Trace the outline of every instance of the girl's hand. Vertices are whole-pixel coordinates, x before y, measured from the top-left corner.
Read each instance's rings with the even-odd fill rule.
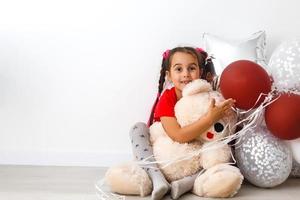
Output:
[[[207,116],[209,119],[209,121],[213,124],[217,121],[224,117],[224,116],[231,108],[234,104],[235,102],[236,101],[230,98],[224,101],[219,105],[216,105],[215,103],[215,99],[212,99],[207,115]]]

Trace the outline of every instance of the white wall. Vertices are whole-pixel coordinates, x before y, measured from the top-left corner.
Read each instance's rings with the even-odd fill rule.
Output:
[[[219,0],[154,0],[150,1],[134,0],[93,0],[71,1],[66,0],[34,1],[11,0],[1,2],[0,7],[0,164],[75,165],[111,165],[131,158],[131,153],[128,130],[135,121],[146,121],[155,96],[162,52],[166,49],[179,45],[201,46],[201,33],[207,32],[230,37],[246,37],[259,30],[265,30],[267,34],[268,55],[270,55],[276,46],[283,40],[300,35],[300,16],[298,0],[250,0],[246,1],[230,0],[223,1]]]

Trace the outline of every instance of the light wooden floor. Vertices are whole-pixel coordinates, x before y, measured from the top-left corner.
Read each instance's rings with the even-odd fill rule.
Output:
[[[2,165],[0,168],[0,200],[101,200],[97,196],[94,184],[103,177],[106,169],[98,167],[52,167],[30,166],[14,166]],[[239,200],[295,200],[300,198],[300,179],[289,179],[286,182],[279,186],[271,189],[264,189],[255,187],[249,184],[244,184],[238,194],[232,199]],[[209,199],[207,198],[201,198],[191,194],[186,194],[179,199],[186,200],[194,200]],[[146,198],[134,197],[126,197],[126,200],[150,200],[149,196]],[[167,195],[164,200],[171,199]]]

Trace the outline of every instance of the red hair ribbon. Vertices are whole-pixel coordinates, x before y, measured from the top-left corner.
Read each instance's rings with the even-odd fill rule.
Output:
[[[170,50],[168,48],[163,54],[163,59],[168,59],[168,58],[170,54]]]
[[[200,53],[205,52],[202,48],[196,47],[198,48],[195,48],[196,51]]]

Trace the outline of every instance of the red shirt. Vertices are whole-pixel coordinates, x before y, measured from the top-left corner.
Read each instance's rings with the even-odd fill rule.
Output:
[[[175,117],[175,115],[174,108],[177,101],[177,95],[176,97],[175,87],[173,87],[173,88],[165,90],[165,91],[160,98],[156,106],[154,113],[154,121],[160,121],[160,117],[165,117],[163,116],[171,117]]]

